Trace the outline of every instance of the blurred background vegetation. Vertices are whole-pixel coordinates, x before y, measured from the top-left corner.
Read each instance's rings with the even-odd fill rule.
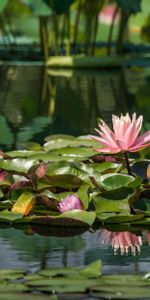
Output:
[[[62,0],[0,0],[0,45],[14,46],[19,45],[33,45],[36,47],[40,47],[46,59],[49,54],[54,55],[66,55],[84,53],[88,55],[118,54],[128,50],[134,51],[133,45],[140,44],[149,44],[150,40],[150,1],[146,0]]]
[[[144,114],[144,130],[149,129],[150,67],[150,0],[0,0],[0,104],[0,126],[4,134],[0,136],[0,145],[3,150],[24,147],[25,143],[31,141],[42,143],[46,135],[59,133],[76,135],[85,135],[94,132],[99,116],[110,124],[112,113],[118,114],[127,112],[140,114]],[[57,67],[63,59],[70,59],[81,59],[83,69],[78,68],[54,68],[46,65],[45,61],[57,59]],[[117,57],[121,58],[121,63],[109,65]],[[104,62],[107,62],[107,68],[104,69]]]

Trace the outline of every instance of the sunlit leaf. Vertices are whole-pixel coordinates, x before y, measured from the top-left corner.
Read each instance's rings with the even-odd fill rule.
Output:
[[[0,159],[0,168],[2,168],[8,171],[13,171],[15,173],[24,173],[28,172],[28,171],[33,165],[37,164],[37,160],[27,159],[18,158],[14,158],[12,159],[3,159],[5,160]]]
[[[11,212],[7,210],[4,210],[0,212],[0,222],[10,222],[10,223],[14,221],[15,220],[21,219],[22,218],[22,214],[18,213]]]
[[[21,216],[27,216],[30,212],[32,209],[34,205],[35,200],[35,196],[34,194],[29,192],[26,192],[22,194],[21,195],[17,200],[13,207],[12,208],[12,212],[15,213],[19,213],[23,215]]]

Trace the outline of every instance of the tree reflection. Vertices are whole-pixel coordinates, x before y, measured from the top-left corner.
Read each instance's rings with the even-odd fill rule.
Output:
[[[143,75],[139,72],[125,69],[104,71],[100,72],[96,70],[65,70],[49,69],[44,66],[10,66],[7,68],[1,67],[0,72],[1,78],[5,77],[5,86],[3,92],[3,81],[2,79],[0,104],[1,110],[0,125],[4,133],[0,140],[0,143],[4,149],[20,147],[23,142],[34,141],[43,144],[44,137],[51,134],[70,134],[75,136],[92,133],[97,124],[97,118],[102,118],[109,124],[112,114],[131,112],[135,111],[139,114],[143,113],[146,121],[144,126],[148,128],[148,109],[149,81],[148,72],[142,81],[142,85],[138,83]]]

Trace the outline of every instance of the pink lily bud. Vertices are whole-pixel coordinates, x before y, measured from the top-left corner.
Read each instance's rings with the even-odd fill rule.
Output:
[[[80,200],[77,195],[73,194],[74,195],[69,195],[65,198],[59,202],[58,208],[61,213],[62,213],[76,209],[82,210],[80,209],[82,209],[82,205]]]

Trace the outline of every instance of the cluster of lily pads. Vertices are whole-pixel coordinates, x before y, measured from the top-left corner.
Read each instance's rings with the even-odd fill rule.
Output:
[[[30,273],[25,270],[17,269],[1,269],[0,276],[0,299],[15,300],[26,299],[33,300],[37,299],[41,300],[76,299],[109,299],[149,299],[150,289],[150,274],[137,275],[133,274],[106,275],[102,275],[102,265],[100,259],[82,268],[77,267],[57,268],[42,270],[33,274]]]
[[[110,155],[99,153],[95,150],[99,147],[99,142],[88,136],[75,137],[67,135],[53,135],[46,138],[43,146],[35,143],[30,143],[26,144],[26,150],[18,150],[0,153],[0,222],[17,223],[34,223],[55,225],[84,226],[91,226],[96,223],[101,224],[106,224],[126,223],[144,225],[150,224],[150,184],[147,176],[142,174],[143,168],[146,175],[148,162],[130,160],[132,175],[127,173],[125,162],[121,153],[114,155]],[[67,201],[66,206],[64,201]]]

